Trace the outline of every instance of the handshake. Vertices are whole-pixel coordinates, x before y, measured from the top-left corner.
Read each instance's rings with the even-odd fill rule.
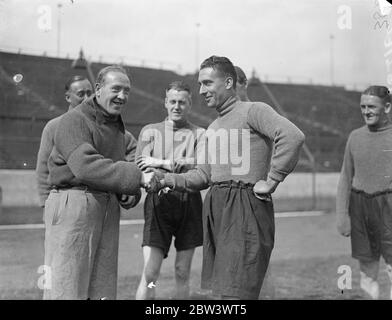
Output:
[[[147,192],[157,192],[165,187],[164,174],[161,172],[155,169],[148,169],[144,171],[142,171],[141,186],[141,187],[145,188]]]
[[[168,167],[167,161],[160,159],[155,158],[141,155],[136,159],[136,163],[142,172],[141,185],[146,191],[150,193],[154,192],[158,192],[163,189],[164,192],[166,192],[170,189],[165,185],[164,173],[156,169],[159,168],[166,169],[167,165]]]

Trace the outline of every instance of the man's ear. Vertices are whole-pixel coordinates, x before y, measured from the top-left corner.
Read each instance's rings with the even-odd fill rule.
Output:
[[[233,87],[234,82],[232,77],[227,77],[225,81],[226,85],[226,87],[225,85],[226,89],[232,89]]]
[[[65,98],[68,103],[71,103],[70,98],[70,96],[68,92],[65,93]]]
[[[388,101],[385,105],[385,110],[384,108],[385,112],[386,113],[390,113],[391,107],[391,103],[389,102]]]
[[[95,94],[98,98],[100,95],[100,88],[101,88],[99,83],[96,83],[95,86]]]

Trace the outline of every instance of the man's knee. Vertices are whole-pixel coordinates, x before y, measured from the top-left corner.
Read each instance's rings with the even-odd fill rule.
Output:
[[[155,267],[152,267],[150,266],[146,268],[144,274],[147,285],[151,283],[151,282],[155,283],[157,280],[159,276],[159,268]]]
[[[386,266],[386,270],[389,278],[392,283],[392,264],[387,264]]]
[[[184,282],[189,280],[190,272],[190,266],[189,268],[188,264],[176,263],[175,268],[175,274],[177,279]]]

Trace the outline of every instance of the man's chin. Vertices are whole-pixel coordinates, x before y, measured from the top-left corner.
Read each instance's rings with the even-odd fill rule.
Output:
[[[377,125],[377,121],[373,120],[374,119],[370,120],[365,119],[365,121],[366,125],[371,126],[376,126]]]
[[[121,106],[115,106],[111,108],[109,112],[109,113],[113,115],[117,115],[121,114],[123,107]]]

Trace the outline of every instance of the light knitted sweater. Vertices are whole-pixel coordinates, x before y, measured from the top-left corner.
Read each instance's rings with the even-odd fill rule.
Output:
[[[217,108],[219,116],[208,128],[205,135],[205,149],[198,151],[197,168],[182,174],[165,174],[165,180],[168,185],[178,190],[199,190],[207,188],[210,183],[231,180],[254,184],[261,179],[265,180],[269,177],[274,180],[281,181],[294,169],[298,161],[301,147],[304,141],[304,134],[292,123],[286,118],[281,116],[268,105],[261,102],[242,102],[232,96],[221,106]]]
[[[370,131],[366,125],[351,132],[346,145],[342,167],[338,185],[336,208],[338,214],[348,214],[350,194],[352,188],[363,191],[370,194],[387,190],[392,188],[392,124],[376,131]]]

